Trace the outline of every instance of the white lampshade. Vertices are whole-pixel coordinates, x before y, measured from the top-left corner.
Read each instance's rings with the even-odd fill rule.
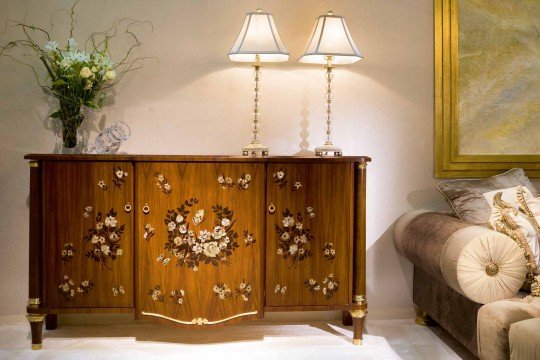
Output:
[[[255,62],[258,54],[260,62],[281,62],[289,60],[289,55],[280,37],[271,14],[260,10],[256,12],[250,12],[246,14],[245,20],[239,35],[229,54],[230,61],[245,62]]]
[[[319,16],[316,20],[316,22],[305,52],[298,62],[304,63],[323,64],[327,64],[326,56],[333,56],[332,64],[351,64],[359,61],[362,57],[349,32],[344,17],[335,15],[330,12],[326,15]]]

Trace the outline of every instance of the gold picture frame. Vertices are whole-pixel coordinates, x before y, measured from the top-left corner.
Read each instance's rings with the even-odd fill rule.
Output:
[[[435,95],[435,166],[434,177],[439,178],[469,178],[490,176],[515,167],[523,168],[529,177],[540,177],[540,154],[508,155],[482,155],[460,154],[459,147],[458,98],[458,38],[458,0],[434,0],[434,53],[435,71],[434,75]]]

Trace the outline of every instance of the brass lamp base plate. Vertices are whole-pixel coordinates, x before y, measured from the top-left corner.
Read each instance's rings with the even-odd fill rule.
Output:
[[[265,146],[260,143],[252,143],[242,148],[242,155],[245,156],[260,156],[265,157],[263,156],[268,156],[269,152],[269,148]]]
[[[342,149],[332,144],[324,144],[323,146],[315,148],[315,155],[318,156],[326,156],[330,155],[337,156],[342,156]]]

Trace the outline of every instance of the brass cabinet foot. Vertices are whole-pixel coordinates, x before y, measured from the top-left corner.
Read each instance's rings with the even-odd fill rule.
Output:
[[[420,307],[415,307],[416,315],[415,323],[418,325],[423,326],[428,326],[433,325],[433,321],[426,312],[419,308]]]
[[[46,316],[45,314],[40,314],[30,313],[26,315],[29,322],[30,322],[32,339],[32,344],[31,346],[32,350],[38,350],[42,348],[42,328],[43,322]]]
[[[362,343],[363,337],[363,333],[364,321],[367,314],[367,310],[351,310],[349,311],[353,319],[354,330],[353,337],[353,344],[356,345],[361,345]]]

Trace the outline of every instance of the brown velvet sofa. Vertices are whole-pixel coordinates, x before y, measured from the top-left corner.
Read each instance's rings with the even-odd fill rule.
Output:
[[[394,241],[397,251],[414,264],[413,291],[413,301],[417,308],[417,324],[426,325],[431,318],[446,330],[475,355],[483,359],[506,359],[510,357],[509,331],[512,324],[527,319],[540,317],[540,298],[533,298],[522,293],[507,293],[504,299],[483,304],[470,300],[479,294],[467,293],[467,289],[459,287],[455,277],[460,270],[446,266],[451,262],[456,258],[455,246],[462,247],[468,242],[467,236],[471,234],[480,238],[495,238],[501,244],[508,245],[509,251],[516,251],[513,246],[517,246],[512,239],[486,228],[473,225],[448,214],[420,211],[414,211],[401,216],[394,229]],[[505,264],[496,259],[482,265],[486,272],[492,274],[494,269],[504,269]]]

